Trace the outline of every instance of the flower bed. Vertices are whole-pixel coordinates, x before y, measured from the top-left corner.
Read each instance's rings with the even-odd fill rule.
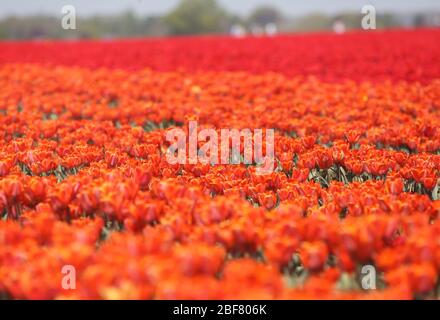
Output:
[[[0,43],[0,195],[0,296],[4,298],[47,299],[340,299],[405,299],[438,297],[440,266],[440,202],[440,71],[438,30],[418,30],[366,34],[290,36],[241,39],[192,38],[101,43]],[[275,128],[275,166],[271,175],[258,175],[254,165],[169,164],[164,156],[169,144],[164,137],[168,127],[187,129],[189,119],[196,119],[202,128]],[[362,290],[362,266],[371,265],[377,270],[376,290]],[[76,269],[76,289],[66,291],[61,285],[66,264]]]

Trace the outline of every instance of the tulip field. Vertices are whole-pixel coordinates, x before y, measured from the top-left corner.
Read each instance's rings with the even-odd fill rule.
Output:
[[[345,34],[318,33],[236,38],[217,36],[108,40],[0,42],[0,299],[431,299],[440,299],[440,29],[349,32]],[[169,128],[187,129],[189,120],[197,121],[200,128],[275,129],[275,162],[271,174],[257,174],[255,164],[171,164],[164,157],[169,144],[164,136]],[[63,284],[65,265],[74,270],[68,289]],[[374,274],[373,282],[365,289],[365,266]]]

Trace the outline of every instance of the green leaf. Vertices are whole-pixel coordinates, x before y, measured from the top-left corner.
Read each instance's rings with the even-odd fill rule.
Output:
[[[437,183],[432,192],[432,199],[434,200],[438,200],[440,199],[440,195],[439,191],[440,187],[440,179],[438,179]]]

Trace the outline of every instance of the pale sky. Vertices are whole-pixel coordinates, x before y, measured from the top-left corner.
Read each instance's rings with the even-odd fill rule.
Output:
[[[370,4],[375,6],[378,13],[385,12],[412,13],[426,11],[440,11],[440,0],[218,0],[219,3],[232,12],[240,14],[245,14],[257,6],[263,4],[270,4],[281,10],[284,14],[293,16],[316,12],[320,12],[330,14],[334,14],[343,11],[360,11],[363,5]],[[97,14],[111,14],[120,12],[124,10],[130,9],[140,15],[157,14],[163,14],[175,6],[180,0],[0,0],[0,16],[17,15],[44,14],[60,15],[62,5],[74,5],[77,11],[77,15],[87,16]]]

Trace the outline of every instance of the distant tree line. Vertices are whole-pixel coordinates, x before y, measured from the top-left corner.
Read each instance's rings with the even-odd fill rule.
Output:
[[[55,38],[102,38],[175,35],[230,33],[235,27],[239,26],[243,32],[254,32],[263,28],[268,25],[276,26],[276,30],[284,32],[295,31],[311,31],[331,29],[335,20],[343,22],[348,29],[355,29],[360,28],[361,14],[346,13],[335,16],[330,16],[317,13],[299,17],[286,17],[278,9],[268,6],[262,6],[255,9],[247,16],[240,16],[232,14],[223,8],[214,0],[182,0],[173,10],[162,16],[139,16],[130,11],[125,12],[115,15],[85,17],[77,16],[77,30],[63,30],[60,23],[61,17],[46,16],[7,17],[0,20],[0,39]],[[388,14],[377,17],[377,28],[397,27],[403,25],[424,25],[428,22],[437,20],[420,15],[405,17]]]

